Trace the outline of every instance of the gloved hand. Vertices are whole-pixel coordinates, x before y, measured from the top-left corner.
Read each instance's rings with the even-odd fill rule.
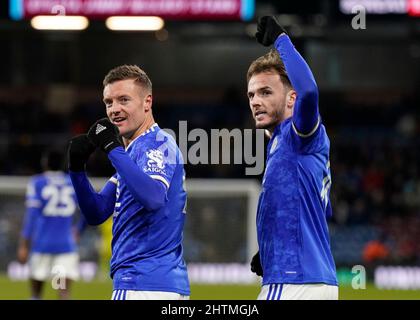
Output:
[[[82,134],[72,138],[69,142],[67,154],[68,162],[68,170],[75,172],[85,171],[85,167],[89,157],[93,152],[95,150],[95,146],[90,142],[86,134]]]
[[[260,18],[257,26],[257,32],[255,36],[258,42],[265,46],[271,46],[277,39],[279,35],[283,33],[287,33],[285,30],[277,21],[273,16],[265,16]]]
[[[97,147],[101,148],[104,152],[108,153],[115,148],[122,145],[119,136],[119,128],[112,124],[108,118],[104,118],[99,120],[93,124],[89,130],[87,135],[91,143]]]
[[[254,255],[250,264],[251,266],[251,271],[259,276],[263,276],[263,272],[262,265],[261,266],[259,251]]]

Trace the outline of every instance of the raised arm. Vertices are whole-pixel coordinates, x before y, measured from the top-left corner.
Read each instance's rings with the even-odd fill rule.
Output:
[[[315,131],[319,124],[318,91],[318,87],[311,71],[307,63],[293,45],[288,35],[283,34],[279,36],[275,42],[275,46],[281,57],[290,81],[297,94],[297,98],[295,103],[293,115],[293,122],[296,133],[303,137],[309,136]]]
[[[274,45],[280,56],[283,62],[290,81],[297,94],[296,102],[294,107],[293,118],[294,129],[299,136],[303,137],[307,137],[316,131],[319,124],[318,89],[315,79],[307,63],[295,48],[283,27],[272,17],[266,16],[261,18],[258,24],[258,31],[256,35],[257,40],[262,44],[266,46]]]

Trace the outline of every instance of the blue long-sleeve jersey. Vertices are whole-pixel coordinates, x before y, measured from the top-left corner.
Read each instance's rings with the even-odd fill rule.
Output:
[[[49,171],[32,177],[28,184],[26,196],[26,211],[21,236],[31,242],[31,252],[54,254],[73,252],[77,250],[73,230],[74,215],[77,209],[77,205],[74,191],[69,177],[66,173],[59,171],[55,172]],[[84,219],[80,218],[78,228],[80,233],[85,227]]]
[[[93,190],[84,172],[71,172],[70,174],[82,212],[90,224],[99,224],[106,220],[109,216],[113,214],[111,272],[114,290],[162,291],[175,292],[189,296],[190,291],[186,265],[183,256],[182,237],[185,215],[186,193],[183,186],[185,176],[182,155],[173,138],[162,130],[155,124],[143,134],[136,138],[125,150],[121,147],[113,149],[108,156],[117,172],[98,194]]]
[[[264,274],[262,284],[283,283],[293,284],[322,283],[337,286],[336,270],[330,247],[327,219],[331,214],[329,195],[331,184],[329,153],[330,143],[325,128],[320,119],[318,104],[318,91],[316,83],[308,65],[294,47],[287,35],[283,34],[275,41],[275,46],[283,61],[290,80],[297,94],[293,116],[279,124],[275,129],[268,145],[266,166],[257,214],[257,233],[261,262]]]

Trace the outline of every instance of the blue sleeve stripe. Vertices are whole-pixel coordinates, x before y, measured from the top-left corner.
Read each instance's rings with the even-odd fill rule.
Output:
[[[280,284],[280,288],[279,288],[276,300],[280,300],[283,289],[283,284]]]
[[[111,300],[126,300],[126,296],[127,290],[122,289],[120,290],[114,290],[112,294]]]
[[[271,300],[271,297],[274,285],[272,284],[270,284],[269,287],[269,291],[267,296],[267,300]]]
[[[270,300],[274,300],[278,289],[278,285],[276,284],[273,285],[273,290],[270,298],[268,299]]]

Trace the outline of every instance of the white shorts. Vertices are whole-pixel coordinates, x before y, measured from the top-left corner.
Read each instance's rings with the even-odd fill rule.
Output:
[[[262,288],[257,300],[338,300],[338,286],[335,286],[323,284],[301,284],[297,285],[293,284],[271,284],[269,285],[264,285]]]
[[[56,277],[59,277],[64,279],[79,280],[79,257],[78,253],[53,254],[33,253],[29,259],[30,277],[35,280],[42,281]]]
[[[178,293],[173,292],[151,291],[145,291],[123,290],[113,290],[111,300],[189,300],[189,296],[182,295]]]

